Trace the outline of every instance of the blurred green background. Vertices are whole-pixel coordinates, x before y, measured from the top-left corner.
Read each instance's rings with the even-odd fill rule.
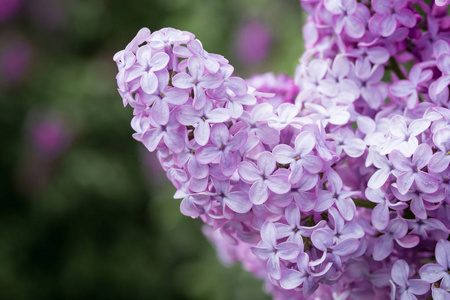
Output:
[[[142,26],[154,31],[164,27],[173,27],[194,32],[207,51],[221,54],[229,58],[238,75],[245,77],[270,71],[287,73],[292,76],[302,49],[301,33],[302,15],[298,0],[208,0],[132,0],[0,0],[0,284],[0,299],[267,299],[261,282],[242,270],[241,265],[225,266],[220,263],[213,248],[201,233],[201,221],[184,217],[179,211],[179,201],[172,198],[175,191],[155,161],[142,145],[132,139],[130,123],[132,111],[129,107],[124,109],[116,87],[115,77],[117,70],[112,58],[114,53],[124,48]]]

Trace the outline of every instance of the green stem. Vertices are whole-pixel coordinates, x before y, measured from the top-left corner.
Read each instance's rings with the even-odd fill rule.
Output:
[[[406,77],[402,71],[401,70],[395,58],[391,57],[390,56],[389,63],[388,67],[397,75],[399,79],[406,79]]]
[[[373,209],[376,205],[376,203],[371,202],[368,200],[362,199],[352,198],[353,201],[357,207],[362,207],[370,209]]]

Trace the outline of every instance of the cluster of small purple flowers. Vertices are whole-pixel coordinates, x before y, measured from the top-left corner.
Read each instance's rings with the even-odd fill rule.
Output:
[[[450,18],[446,15],[449,1],[363,0],[303,0],[301,5],[310,15],[304,28],[306,51],[300,60],[294,79],[268,74],[255,76],[246,81],[232,75],[234,69],[223,56],[207,53],[193,34],[169,28],[151,33],[144,27],[128,46],[113,57],[119,68],[117,82],[124,104],[134,108],[133,129],[137,132],[132,136],[152,151],[156,151],[168,177],[177,189],[175,197],[181,199],[181,212],[190,217],[202,219],[207,225],[205,232],[216,245],[220,255],[226,262],[241,261],[245,268],[266,280],[266,289],[277,299],[301,299],[311,297],[319,299],[421,299],[450,299],[450,167],[450,107],[449,94],[450,72]]]

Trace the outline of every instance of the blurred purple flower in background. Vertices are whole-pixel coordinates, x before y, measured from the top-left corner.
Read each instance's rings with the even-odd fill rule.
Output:
[[[14,32],[8,32],[0,36],[0,86],[8,86],[18,84],[24,80],[29,70],[33,54],[33,48],[29,40],[21,34]]]
[[[236,50],[239,60],[244,64],[255,64],[264,60],[270,51],[270,47],[272,39],[271,33],[267,27],[259,20],[252,20],[245,23],[240,29],[237,40],[236,45]]]
[[[19,11],[22,6],[22,0],[2,0],[0,4],[0,23],[3,22],[12,17]]]

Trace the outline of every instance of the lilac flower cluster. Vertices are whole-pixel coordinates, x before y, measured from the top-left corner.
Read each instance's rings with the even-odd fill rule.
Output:
[[[114,56],[119,69],[117,82],[123,101],[134,109],[131,125],[136,132],[133,136],[151,151],[157,151],[160,162],[177,191],[174,198],[181,198],[181,213],[206,222],[205,233],[215,244],[225,262],[241,261],[246,269],[266,280],[266,289],[277,299],[305,299],[311,296],[321,299],[400,299],[450,299],[450,195],[450,109],[449,94],[450,72],[450,19],[447,15],[448,1],[365,0],[301,0],[302,6],[310,15],[304,28],[306,51],[301,57],[294,79],[271,74],[257,75],[246,81],[233,75],[233,68],[223,56],[207,53],[193,34],[169,28],[151,33],[145,28],[121,51]]]

